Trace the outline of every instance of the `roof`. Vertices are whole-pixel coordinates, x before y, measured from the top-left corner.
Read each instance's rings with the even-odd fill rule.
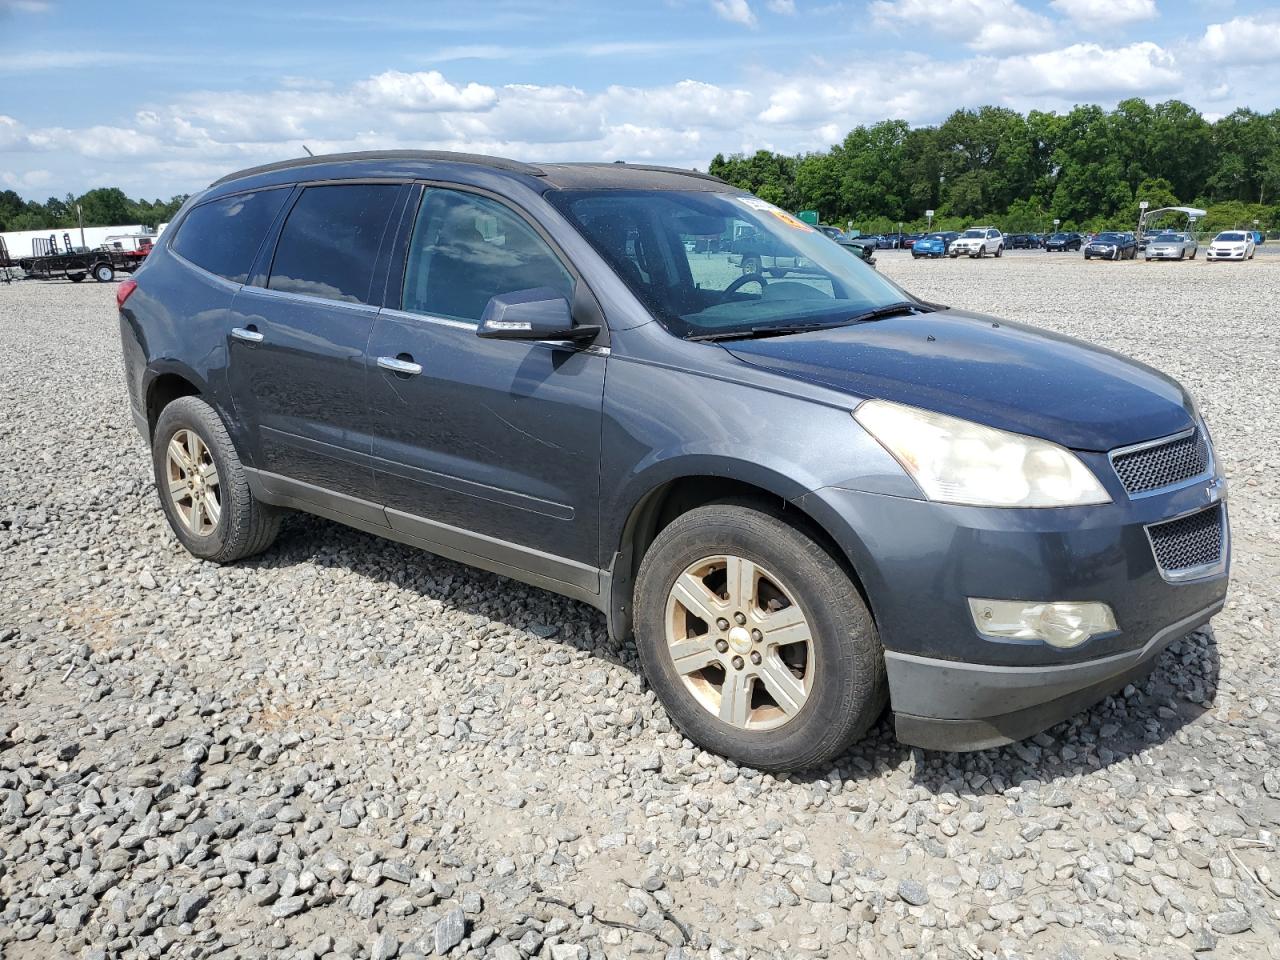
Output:
[[[321,165],[389,161],[461,164],[470,164],[496,171],[541,179],[548,189],[692,189],[717,191],[735,189],[717,177],[695,171],[654,165],[598,162],[531,164],[506,158],[460,152],[416,150],[383,150],[300,157],[240,170],[222,177],[212,183],[212,187],[262,174]]]

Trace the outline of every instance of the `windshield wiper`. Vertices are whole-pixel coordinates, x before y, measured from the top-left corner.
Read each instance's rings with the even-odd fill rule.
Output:
[[[756,326],[745,330],[740,329],[710,332],[691,335],[685,338],[690,341],[720,341],[738,339],[754,339],[803,333],[867,322],[907,312],[929,313],[939,308],[935,305],[912,301],[902,301],[868,310],[833,322],[783,325]]]
[[[842,323],[849,324],[871,321],[911,311],[921,313],[935,312],[937,308],[933,305],[912,301],[903,301],[872,309],[845,319]]]

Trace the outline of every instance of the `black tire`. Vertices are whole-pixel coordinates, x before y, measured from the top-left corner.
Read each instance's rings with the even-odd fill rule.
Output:
[[[741,270],[744,275],[752,275],[761,274],[762,270],[761,261],[759,257],[751,256],[745,256],[741,262]]]
[[[636,643],[646,677],[674,722],[688,738],[706,749],[767,772],[801,770],[829,761],[866,732],[881,714],[888,696],[883,652],[872,617],[841,564],[802,529],[787,521],[781,513],[742,503],[726,502],[697,508],[681,516],[661,531],[642,561],[635,590]],[[665,621],[668,597],[677,578],[700,559],[730,553],[761,565],[776,575],[801,608],[811,628],[814,678],[807,700],[791,719],[772,729],[745,730],[722,721],[694,698],[677,672],[668,651]]]
[[[279,510],[256,499],[250,489],[246,473],[222,420],[213,408],[198,396],[184,396],[173,401],[161,411],[155,428],[152,445],[155,485],[166,517],[177,538],[189,552],[199,558],[217,563],[230,563],[258,553],[270,546],[278,534],[281,516]],[[166,453],[171,439],[182,428],[194,432],[204,444],[218,473],[221,510],[216,527],[206,536],[191,531],[178,516],[176,508],[168,492],[166,474]]]
[[[998,258],[1002,257],[1004,249],[1004,245],[999,245],[996,252],[994,257]]]
[[[115,276],[113,267],[109,264],[103,263],[99,263],[93,269],[93,275],[96,281],[104,283],[113,281]]]
[[[86,278],[86,274],[80,274],[68,275],[69,280],[74,283],[80,283]]]

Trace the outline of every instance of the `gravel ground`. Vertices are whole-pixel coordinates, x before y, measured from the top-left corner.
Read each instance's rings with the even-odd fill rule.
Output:
[[[1170,647],[1150,679],[1026,743],[969,755],[931,754],[897,745],[886,722],[826,771],[778,780],[698,751],[676,734],[637,675],[634,651],[610,648],[601,617],[587,607],[316,519],[294,517],[266,556],[227,569],[204,565],[180,550],[161,517],[122,384],[111,286],[59,282],[0,285],[0,899],[0,957],[279,957],[710,958],[891,957],[1280,957],[1280,755],[1277,653],[1280,355],[1273,329],[1280,256],[1242,265],[1099,263],[1033,253],[980,261],[918,261],[884,250],[879,268],[925,297],[1028,321],[1116,348],[1173,373],[1198,395],[1230,477],[1236,565],[1228,608],[1207,628]]]

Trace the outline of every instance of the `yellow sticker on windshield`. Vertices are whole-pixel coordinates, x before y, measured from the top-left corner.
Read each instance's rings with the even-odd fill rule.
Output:
[[[746,206],[770,214],[788,226],[796,229],[805,230],[813,229],[810,225],[805,223],[786,211],[772,204],[755,197],[747,196],[740,196],[736,198]]]

